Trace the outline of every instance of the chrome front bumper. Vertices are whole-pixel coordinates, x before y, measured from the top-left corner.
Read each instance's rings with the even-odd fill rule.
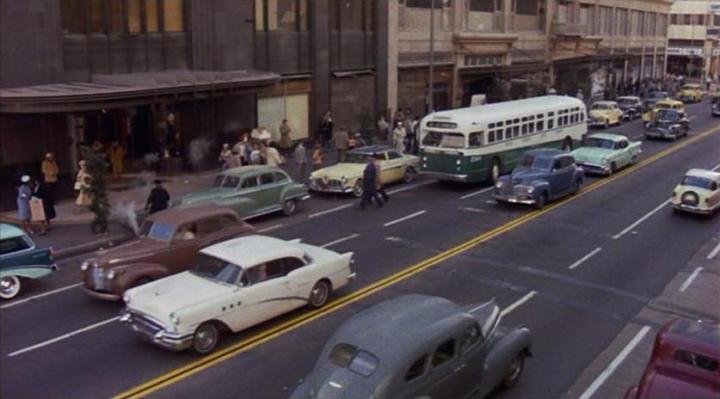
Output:
[[[498,201],[516,204],[535,205],[536,201],[533,197],[521,197],[513,195],[505,195],[497,193],[493,193],[493,197]]]
[[[702,208],[695,206],[680,203],[678,204],[674,204],[675,209],[676,209],[692,213],[706,215],[712,214],[715,210],[716,209],[710,208]]]
[[[143,340],[172,351],[182,351],[191,347],[193,338],[193,333],[188,333],[182,334],[169,332],[158,322],[145,315],[141,315],[131,312],[125,311],[121,316],[119,322],[130,324],[132,329]]]
[[[654,131],[650,130],[652,131],[647,131],[643,134],[647,137],[652,138],[675,138],[679,137],[677,133],[665,132]]]
[[[122,298],[121,297],[120,295],[114,294],[107,292],[96,291],[85,286],[84,285],[83,289],[87,294],[95,298],[108,301],[118,301]]]
[[[585,172],[605,174],[609,174],[610,170],[609,166],[595,163],[583,162],[576,161],[578,165],[582,167]]]

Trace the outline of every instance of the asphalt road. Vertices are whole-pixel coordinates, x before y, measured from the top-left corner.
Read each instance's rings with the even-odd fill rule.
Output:
[[[152,380],[145,393],[164,398],[285,398],[312,367],[324,342],[339,324],[364,307],[404,293],[423,293],[442,296],[460,303],[481,303],[494,297],[502,308],[517,305],[503,320],[504,325],[526,324],[532,331],[534,355],[518,385],[511,390],[497,392],[495,398],[559,398],[637,312],[655,297],[720,226],[720,217],[709,219],[673,215],[667,201],[672,188],[689,167],[711,168],[720,164],[720,125],[709,117],[707,103],[688,106],[694,129],[689,138],[675,142],[644,142],[641,164],[607,179],[589,178],[583,193],[540,212],[494,204],[486,187],[451,185],[420,179],[410,187],[399,185],[389,204],[380,209],[358,210],[350,199],[325,196],[308,201],[302,212],[291,218],[272,216],[256,221],[259,230],[285,239],[297,238],[341,252],[354,251],[357,282],[334,295],[335,300],[371,286],[378,288],[329,312],[296,312],[239,334],[225,337],[222,347],[228,355],[202,358],[193,354],[169,352],[140,342],[128,328],[115,321],[121,305],[93,300],[76,287],[80,257],[63,261],[61,273],[32,287],[32,296],[0,305],[0,398],[68,397],[77,398],[110,397]],[[635,138],[642,133],[639,120],[610,130]],[[714,318],[718,315],[698,315],[673,304],[662,304],[677,313]],[[395,275],[413,265],[420,271],[399,278]],[[313,319],[295,327],[294,320],[305,315]],[[718,131],[696,139],[698,134],[713,128]],[[162,376],[184,366],[169,379]],[[267,336],[272,329],[281,330],[274,336]]]

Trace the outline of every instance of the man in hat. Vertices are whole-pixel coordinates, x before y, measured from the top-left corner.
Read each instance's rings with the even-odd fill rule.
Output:
[[[159,180],[154,180],[155,187],[151,191],[150,195],[148,196],[145,208],[148,212],[150,214],[167,209],[170,200],[170,196],[167,190],[162,186],[162,182]]]

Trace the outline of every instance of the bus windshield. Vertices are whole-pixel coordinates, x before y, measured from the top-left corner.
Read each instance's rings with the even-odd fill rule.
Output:
[[[423,139],[422,144],[427,146],[447,148],[465,148],[465,136],[460,133],[447,133],[435,131],[429,131]]]

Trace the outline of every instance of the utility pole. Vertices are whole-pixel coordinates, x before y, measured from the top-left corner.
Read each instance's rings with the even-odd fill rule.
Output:
[[[432,113],[434,110],[434,18],[435,0],[431,0],[430,21],[430,32],[429,63],[429,73],[428,104],[428,113]]]

